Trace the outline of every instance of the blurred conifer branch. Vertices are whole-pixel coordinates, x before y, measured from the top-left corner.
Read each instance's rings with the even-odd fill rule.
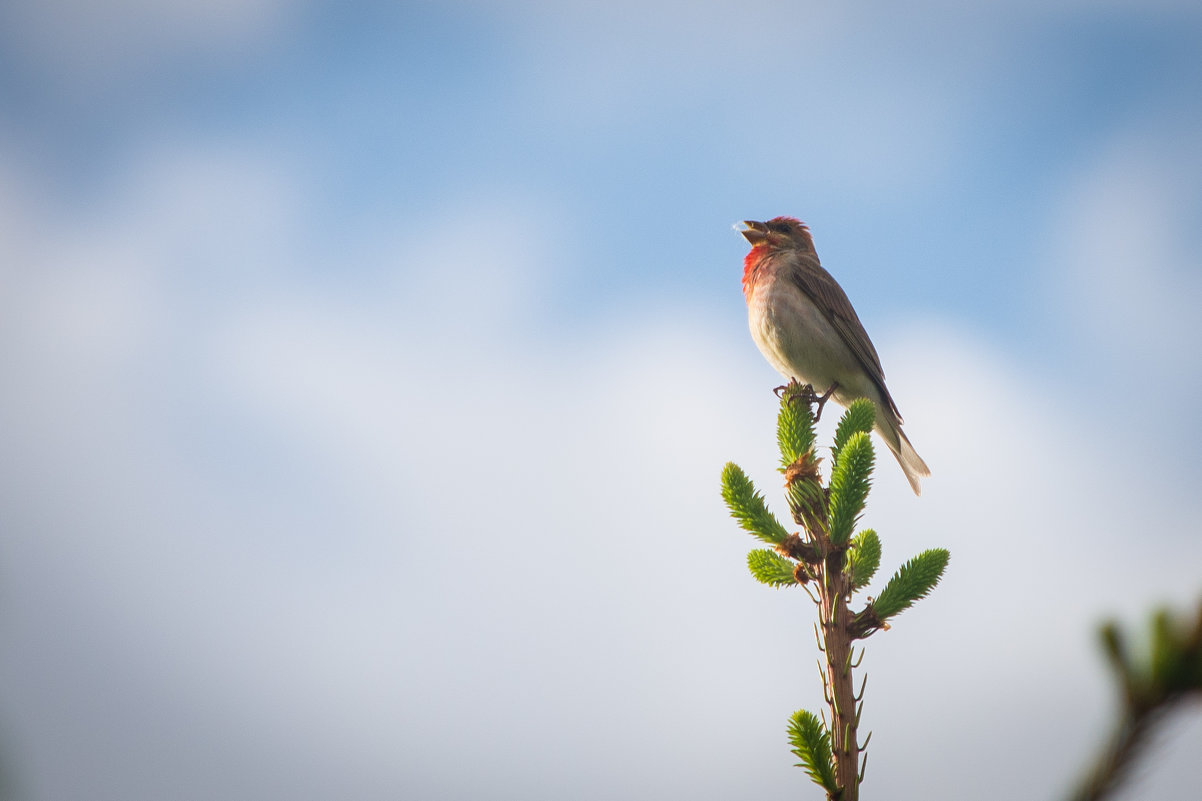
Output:
[[[1124,635],[1114,621],[1106,623],[1100,630],[1103,649],[1115,673],[1122,702],[1122,709],[1115,729],[1096,760],[1069,798],[1073,801],[1097,801],[1109,797],[1123,781],[1131,765],[1149,741],[1152,733],[1171,711],[1190,699],[1202,699],[1202,603],[1195,617],[1175,616],[1167,609],[1158,610],[1153,616],[1147,651],[1140,662],[1132,658]]]

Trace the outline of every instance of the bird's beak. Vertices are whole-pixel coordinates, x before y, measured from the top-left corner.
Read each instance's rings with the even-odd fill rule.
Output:
[[[738,232],[752,245],[755,246],[763,242],[767,239],[767,226],[763,222],[747,220],[741,223],[747,228]]]

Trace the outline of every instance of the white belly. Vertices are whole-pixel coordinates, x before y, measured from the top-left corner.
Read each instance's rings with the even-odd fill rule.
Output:
[[[856,357],[820,309],[802,292],[793,285],[770,279],[757,286],[749,302],[749,326],[753,339],[769,363],[786,378],[797,378],[800,382],[811,384],[820,394],[836,382],[841,386],[835,397],[842,402],[842,397],[867,397],[879,402],[877,389],[863,370]]]

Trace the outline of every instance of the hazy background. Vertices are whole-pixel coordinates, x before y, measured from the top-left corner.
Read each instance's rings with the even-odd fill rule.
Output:
[[[876,344],[913,441],[934,472],[918,500],[886,454],[865,520],[884,537],[883,578],[921,548],[949,547],[950,571],[939,591],[869,642],[865,728],[875,730],[864,794],[889,800],[1057,798],[1102,736],[1112,697],[1093,631],[1107,614],[1141,627],[1153,604],[1193,605],[1202,593],[1202,421],[1202,4],[1183,0],[956,3],[486,2],[327,3],[48,0],[0,4],[0,762],[16,799],[817,799],[787,750],[786,716],[821,703],[808,599],[755,584],[742,561],[754,543],[729,520],[717,490],[724,461],[740,462],[782,510],[774,452],[775,376],[749,340],[739,281],[746,246],[731,223],[789,213],[811,224],[822,260],[847,289]],[[1195,706],[1125,798],[1187,797],[1199,787],[1202,722]]]

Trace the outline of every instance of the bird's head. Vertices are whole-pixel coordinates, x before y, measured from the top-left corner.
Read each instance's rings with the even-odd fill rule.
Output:
[[[742,282],[744,293],[749,302],[754,288],[764,275],[773,271],[774,254],[791,251],[814,255],[813,242],[807,226],[794,218],[781,216],[765,222],[747,220],[742,223],[744,229],[739,232],[753,247],[744,258],[744,272]]]
[[[745,228],[739,232],[755,249],[764,246],[771,250],[794,248],[813,251],[813,242],[807,226],[795,218],[780,216],[765,222],[747,220],[742,223]]]

